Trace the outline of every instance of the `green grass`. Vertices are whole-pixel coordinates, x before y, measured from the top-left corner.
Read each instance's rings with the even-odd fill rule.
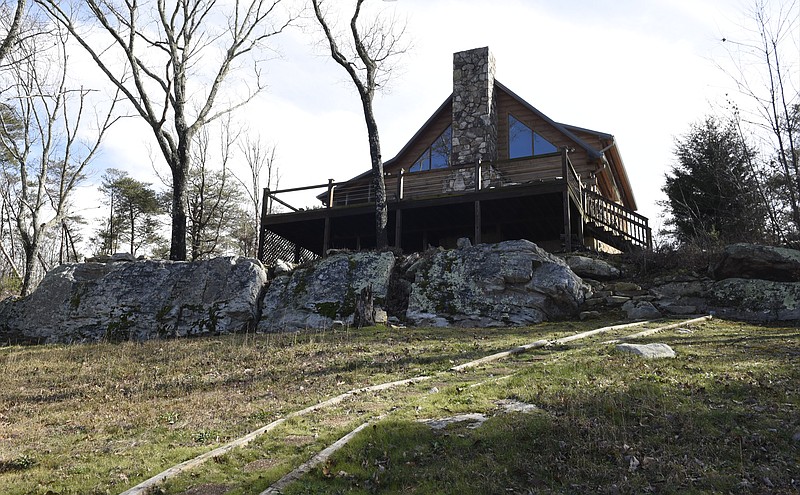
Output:
[[[419,375],[433,375],[432,380],[349,399],[331,408],[290,420],[245,448],[237,449],[167,483],[158,493],[183,494],[192,487],[224,487],[228,494],[256,494],[364,421],[374,422],[320,469],[315,469],[285,493],[796,493],[800,487],[800,441],[792,438],[800,429],[800,330],[796,327],[761,327],[715,320],[695,326],[692,334],[664,332],[646,340],[670,343],[679,355],[676,359],[644,361],[599,344],[607,335],[554,349],[542,349],[459,374],[447,371],[451,366],[518,345],[598,327],[603,323],[560,323],[517,329],[372,329],[115,344],[0,348],[0,486],[3,494],[115,494],[177,463],[239,437],[275,419],[351,389]],[[477,412],[488,415],[488,421],[475,430],[458,423],[436,432],[417,420]],[[505,413],[498,403],[505,398],[537,405],[533,413]]]

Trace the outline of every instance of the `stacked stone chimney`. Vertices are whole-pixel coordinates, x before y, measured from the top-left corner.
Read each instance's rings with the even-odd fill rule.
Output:
[[[495,60],[488,47],[484,47],[455,53],[453,62],[452,149],[452,159],[454,165],[473,163],[480,159],[484,161],[494,161],[497,157],[497,116],[494,96]]]

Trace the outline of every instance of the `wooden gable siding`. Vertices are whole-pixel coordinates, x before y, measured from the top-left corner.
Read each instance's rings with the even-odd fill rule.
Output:
[[[573,166],[580,175],[586,176],[596,168],[595,164],[590,161],[587,152],[566,136],[558,129],[537,115],[521,102],[502,90],[498,90],[496,94],[498,126],[498,159],[503,160],[509,159],[508,138],[509,129],[508,122],[510,114],[518,120],[546,139],[558,148],[566,146],[576,150],[569,155]]]
[[[613,167],[617,167],[617,164],[613,163],[613,157],[606,151],[605,156],[609,162],[608,166],[603,167],[599,164],[595,164],[595,170],[599,170],[596,175],[599,192],[601,195],[620,204],[624,203],[621,192],[611,169]],[[578,137],[590,146],[598,150],[604,150],[611,142],[601,138],[597,135],[599,134],[573,128],[570,130]]]
[[[399,172],[401,168],[407,171],[448,127],[452,121],[452,104],[446,104],[441,109],[437,115],[433,116],[431,121],[416,135],[414,141],[407,144],[401,152],[394,158],[389,166],[385,167],[385,172],[389,172],[393,175]]]
[[[600,150],[606,147],[609,143],[605,140],[601,140],[596,133],[587,132],[579,129],[571,128],[571,132],[590,146],[596,150]]]
[[[604,167],[600,163],[594,162],[589,172],[595,172],[596,176],[598,191],[601,195],[620,204],[624,203],[619,186],[610,168],[619,166],[614,161],[610,153],[606,152],[605,155],[609,162],[608,166]],[[568,130],[589,146],[599,151],[604,149],[612,142],[606,139],[603,139],[596,133],[572,127]],[[582,175],[584,173],[579,171]]]
[[[616,202],[623,203],[619,188],[608,166],[603,170],[600,164],[590,156],[586,150],[556,127],[535,113],[524,103],[500,88],[496,88],[497,115],[498,123],[497,141],[498,160],[504,161],[509,159],[508,143],[508,119],[510,114],[559,148],[566,146],[573,150],[570,154],[570,160],[577,173],[584,179],[601,170],[596,176],[598,192],[603,196]],[[452,103],[445,103],[406,145],[385,167],[387,196],[391,199],[397,186],[397,174],[401,168],[407,171],[445,130],[452,123]],[[347,185],[340,185],[337,191],[342,199],[336,203],[347,204],[350,200],[343,199],[350,195],[353,201],[370,201],[370,192],[364,189],[365,185],[372,181],[368,176]],[[572,129],[573,133],[591,147],[600,150],[606,145],[595,133]],[[559,170],[550,170],[543,161],[538,160],[536,164],[530,163],[541,173],[552,173],[552,178],[561,174]],[[520,159],[518,166],[523,166],[529,161]]]

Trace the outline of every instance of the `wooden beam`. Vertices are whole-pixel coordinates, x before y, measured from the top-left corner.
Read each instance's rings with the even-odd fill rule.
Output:
[[[323,240],[323,250],[322,257],[326,259],[330,244],[330,240],[331,220],[330,216],[326,216],[325,218]]]
[[[572,242],[570,202],[569,188],[568,173],[569,173],[568,166],[567,148],[565,146],[562,150],[562,167],[563,195],[563,213],[564,235],[564,244],[566,252],[572,252]]]
[[[700,317],[672,324],[670,324],[647,330],[615,339],[603,342],[603,344],[613,344],[621,342],[640,338],[671,329],[711,320],[714,316],[710,315],[706,315],[701,317]]]
[[[271,196],[269,187],[265,187],[263,190],[262,204],[262,208],[258,230],[258,238],[259,236],[257,251],[257,257],[260,261],[264,261],[265,252],[266,248],[265,243],[266,243],[265,226],[270,204],[270,200]]]
[[[482,226],[481,205],[480,201],[475,201],[474,206],[475,210],[474,227],[474,244],[482,244]]]
[[[402,250],[402,209],[398,208],[395,213],[395,247]]]

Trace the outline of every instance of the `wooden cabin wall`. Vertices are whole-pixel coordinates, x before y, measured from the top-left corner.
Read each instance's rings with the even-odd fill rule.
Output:
[[[600,194],[608,198],[621,204],[623,203],[620,191],[610,170],[607,168],[600,171],[597,175],[598,186]],[[570,129],[574,134],[590,146],[597,150],[601,150],[610,144],[608,141],[600,139],[595,133],[588,132],[575,129]],[[606,155],[610,162],[614,160],[607,153]],[[610,167],[614,163],[609,163]]]

